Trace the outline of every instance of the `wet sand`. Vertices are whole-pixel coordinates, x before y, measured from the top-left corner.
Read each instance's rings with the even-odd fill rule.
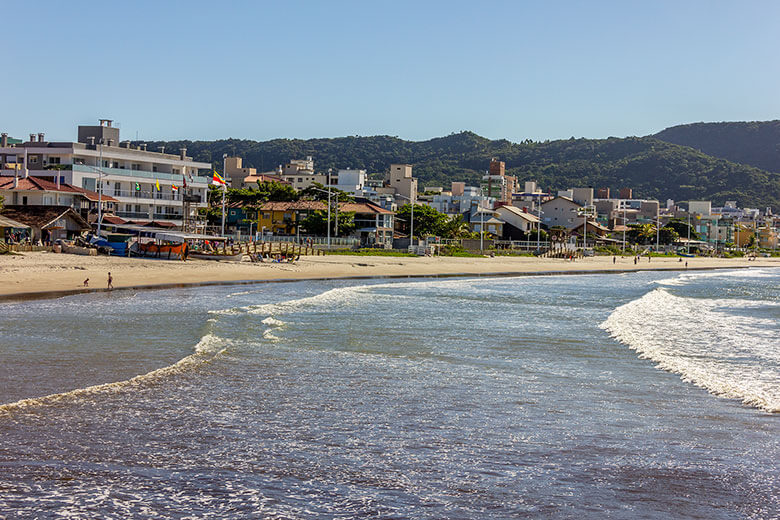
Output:
[[[573,262],[561,259],[543,259],[532,257],[457,258],[453,257],[395,257],[335,255],[303,257],[298,263],[290,264],[190,260],[186,262],[151,259],[97,256],[92,257],[44,252],[0,256],[0,299],[53,296],[85,291],[106,289],[108,272],[112,273],[114,289],[166,287],[192,284],[276,281],[333,278],[480,275],[521,275],[648,270],[683,270],[688,261],[688,269],[699,269],[780,266],[780,258],[760,258],[753,262],[745,259],[684,258],[682,263],[675,258],[643,258],[635,265],[632,257],[617,257],[614,263],[611,256],[600,256],[581,259]],[[83,287],[83,281],[88,278],[90,287]]]

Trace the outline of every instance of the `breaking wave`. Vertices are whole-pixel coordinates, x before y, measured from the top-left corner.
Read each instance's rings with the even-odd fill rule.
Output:
[[[203,336],[199,342],[195,345],[193,353],[172,364],[126,380],[96,385],[48,395],[40,397],[24,399],[10,403],[0,405],[0,415],[38,407],[55,405],[101,394],[113,394],[132,388],[149,385],[183,372],[191,370],[211,361],[217,356],[225,352],[227,340],[209,333]]]
[[[640,358],[654,360],[658,368],[679,374],[683,380],[704,388],[718,396],[739,399],[744,403],[772,413],[780,413],[780,335],[776,320],[758,310],[779,306],[778,302],[765,302],[731,299],[726,300],[690,298],[673,295],[662,287],[653,290],[638,299],[617,308],[600,326],[614,338],[638,352]]]

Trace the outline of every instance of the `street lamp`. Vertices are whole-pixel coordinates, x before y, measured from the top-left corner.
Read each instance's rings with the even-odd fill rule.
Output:
[[[585,206],[578,209],[577,213],[583,217],[583,255],[586,248],[587,232],[587,219],[595,213],[595,206],[589,205],[590,206]]]
[[[410,197],[405,196],[397,193],[396,196],[397,196],[410,201],[411,208],[410,241],[410,245],[414,247],[414,207],[415,205]]]
[[[329,194],[328,195],[327,220],[327,243],[328,249],[330,252],[331,240],[330,218],[331,212],[331,195],[330,184],[329,182],[327,191],[310,185],[309,189]],[[330,173],[327,178],[330,182]]]
[[[99,175],[98,184],[98,213],[97,232],[97,236],[100,237],[102,221],[102,171],[103,163],[102,159],[103,147],[103,138],[101,138],[99,142],[99,166],[98,171]]]

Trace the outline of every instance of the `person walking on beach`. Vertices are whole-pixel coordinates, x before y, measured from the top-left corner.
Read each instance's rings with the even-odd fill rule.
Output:
[[[112,276],[110,272],[108,272],[107,288],[110,290],[113,289],[113,280]]]
[[[88,287],[89,285],[89,278],[86,278],[83,283],[83,287]]]
[[[613,266],[616,262],[616,256],[613,256]]]

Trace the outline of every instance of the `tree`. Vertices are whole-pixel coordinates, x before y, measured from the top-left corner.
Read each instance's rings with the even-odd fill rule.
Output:
[[[310,213],[306,218],[301,221],[301,228],[311,235],[323,236],[327,235],[327,211],[317,210]],[[342,236],[351,234],[355,227],[354,218],[355,212],[339,212],[338,217],[338,235]],[[335,215],[331,213],[331,231],[335,236]]]
[[[443,223],[440,229],[440,236],[447,239],[468,238],[471,236],[470,226],[463,219],[461,215],[456,215],[451,217],[447,221]],[[415,213],[415,218],[417,215],[415,211]]]
[[[283,202],[297,201],[300,197],[300,195],[292,186],[273,181],[258,181],[258,187],[257,191],[262,195],[264,201]]]
[[[323,201],[327,202],[329,197],[328,194],[328,190],[324,185],[314,182],[312,186],[305,189],[300,192],[301,196],[306,199]],[[330,187],[330,197],[332,203],[338,200],[338,202],[354,202],[354,197],[348,193],[336,188]]]
[[[423,237],[433,235],[438,236],[442,236],[447,229],[450,218],[446,215],[429,206],[415,204],[414,209],[414,235],[417,237]],[[411,204],[406,204],[398,210],[396,217],[401,223],[401,229],[406,233],[410,233],[411,229]]]
[[[693,240],[698,240],[699,236],[692,224],[689,226],[687,222],[681,219],[673,219],[664,227],[670,227],[677,233],[679,237],[683,237],[687,238],[690,230],[690,238]]]

